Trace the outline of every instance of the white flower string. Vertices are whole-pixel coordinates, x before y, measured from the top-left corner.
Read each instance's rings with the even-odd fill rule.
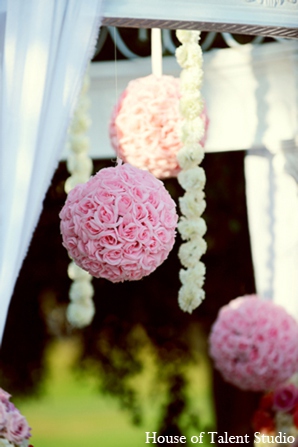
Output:
[[[200,31],[177,30],[176,35],[181,44],[176,51],[176,60],[182,68],[180,80],[181,97],[179,107],[183,119],[180,136],[183,146],[176,156],[182,171],[178,175],[178,181],[186,192],[183,197],[179,199],[180,208],[182,215],[178,224],[178,229],[184,242],[180,247],[178,255],[181,263],[186,269],[181,269],[179,274],[182,285],[179,291],[178,300],[180,308],[184,311],[190,313],[200,305],[205,296],[203,288],[205,277],[205,265],[199,260],[206,251],[207,245],[203,237],[207,229],[205,221],[201,216],[206,206],[204,188],[206,180],[204,169],[198,165],[202,162],[204,155],[203,147],[199,142],[204,134],[204,123],[200,115],[203,111],[204,105],[200,90],[202,84],[203,74],[202,66],[203,60],[201,47],[198,43],[200,36]]]
[[[82,89],[78,100],[77,105],[69,131],[69,138],[68,142],[70,154],[67,161],[67,168],[71,175],[65,182],[65,190],[67,193],[78,184],[87,182],[92,174],[93,166],[92,159],[88,156],[89,146],[89,139],[87,135],[87,131],[91,123],[88,113],[90,102],[88,94],[90,82],[89,73],[87,70],[83,83]],[[69,294],[70,302],[67,311],[67,318],[71,325],[78,328],[84,327],[91,323],[95,312],[95,308],[92,298],[94,294],[94,290],[91,282],[93,278],[89,273],[79,267],[73,261],[69,264],[68,271],[68,275],[73,281],[71,285]]]

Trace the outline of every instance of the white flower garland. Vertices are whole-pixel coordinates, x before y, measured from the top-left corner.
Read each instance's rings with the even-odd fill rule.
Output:
[[[91,122],[88,113],[90,105],[88,94],[90,82],[88,71],[84,79],[82,88],[70,128],[70,132],[68,144],[70,154],[67,161],[67,166],[68,170],[71,174],[65,183],[65,190],[67,193],[78,184],[87,182],[92,174],[93,166],[92,159],[88,156],[89,144],[89,139],[86,134]],[[70,288],[69,296],[71,301],[67,310],[67,318],[71,325],[78,328],[84,327],[91,323],[95,312],[95,308],[92,298],[94,294],[94,289],[91,283],[93,277],[90,274],[79,267],[74,262],[70,262],[68,269],[68,275],[73,281]]]
[[[201,48],[198,42],[200,38],[200,32],[195,31],[177,30],[176,35],[181,44],[176,51],[176,60],[183,69],[180,76],[181,88],[180,113],[184,119],[182,124],[180,136],[183,146],[176,156],[182,171],[178,175],[178,181],[186,192],[183,197],[179,199],[180,208],[182,215],[178,224],[178,229],[184,242],[181,246],[178,253],[181,263],[186,269],[181,269],[179,274],[182,285],[179,291],[178,300],[180,308],[184,311],[191,313],[202,301],[205,297],[205,293],[202,288],[205,280],[205,265],[199,260],[206,251],[207,245],[203,237],[207,229],[205,221],[201,216],[205,209],[206,203],[204,199],[205,195],[203,190],[206,180],[204,169],[198,166],[204,158],[204,151],[202,146],[199,142],[204,134],[204,123],[201,116],[204,106],[200,90],[202,84],[203,74],[202,65],[203,61]]]

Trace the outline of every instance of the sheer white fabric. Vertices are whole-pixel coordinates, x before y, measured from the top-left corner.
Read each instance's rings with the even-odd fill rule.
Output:
[[[2,338],[8,308],[13,289],[42,208],[42,203],[63,147],[69,122],[81,84],[84,73],[93,51],[98,31],[102,0],[0,0],[0,202],[0,342]]]
[[[298,277],[297,273],[298,257],[298,187],[293,175],[290,175],[283,152],[279,151],[274,155],[269,151],[264,149],[263,151],[249,151],[245,161],[245,167],[248,213],[253,261],[257,291],[264,299],[271,299],[276,303],[281,305],[298,320]],[[297,153],[297,148],[293,150]]]

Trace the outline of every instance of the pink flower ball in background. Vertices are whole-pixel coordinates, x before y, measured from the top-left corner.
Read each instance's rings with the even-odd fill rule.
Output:
[[[157,77],[152,75],[131,81],[126,89],[122,94],[112,114],[109,131],[112,145],[119,157],[137,167],[148,170],[158,178],[176,177],[181,170],[175,157],[182,146],[179,136],[179,130],[182,120],[179,110],[180,90],[180,80],[170,76]],[[209,125],[205,109],[202,114],[206,130]],[[200,143],[204,145],[205,137]]]
[[[28,439],[30,436],[30,429],[26,420],[24,416],[22,416],[18,410],[14,410],[8,414],[7,424],[6,429],[6,438],[11,442],[18,445],[22,443],[24,439]]]
[[[160,180],[156,179],[151,173],[139,169],[128,164],[118,164],[118,166],[102,169],[85,184],[80,184],[71,190],[64,206],[60,213],[63,244],[77,265],[86,270],[93,276],[105,278],[113,282],[119,282],[127,280],[138,280],[154,271],[167,257],[174,244],[178,217],[176,211],[176,205]]]
[[[11,395],[7,393],[7,392],[0,388],[0,442],[1,445],[7,445],[7,442],[8,441],[14,445],[27,445],[27,440],[31,437],[30,428],[28,424],[26,419],[14,405],[10,400]],[[2,442],[3,438],[6,441]]]
[[[280,306],[276,305],[272,302],[262,300],[255,295],[237,298],[221,309],[217,318],[212,328],[209,341],[210,345],[210,354],[214,361],[216,367],[222,374],[225,380],[242,389],[254,391],[263,391],[277,387],[291,377],[298,370],[298,326],[295,320]]]

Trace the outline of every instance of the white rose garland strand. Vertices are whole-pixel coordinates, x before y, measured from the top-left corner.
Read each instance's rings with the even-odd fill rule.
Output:
[[[92,174],[93,166],[92,159],[88,156],[89,146],[89,139],[86,134],[91,122],[88,113],[90,102],[88,95],[90,81],[88,71],[84,79],[82,88],[70,128],[68,145],[70,154],[67,161],[67,167],[71,175],[66,181],[65,186],[65,190],[67,193],[78,184],[87,182]],[[71,285],[69,293],[70,303],[67,309],[67,318],[71,325],[78,328],[84,327],[91,323],[94,316],[95,310],[94,304],[92,298],[94,294],[94,290],[91,282],[93,278],[89,273],[78,267],[73,261],[69,264],[68,271],[68,275],[73,281]]]
[[[199,142],[204,134],[204,124],[201,116],[204,106],[200,90],[203,78],[202,64],[203,60],[201,47],[198,43],[201,33],[197,31],[177,30],[176,35],[181,44],[176,51],[176,60],[183,69],[180,76],[181,86],[180,113],[184,119],[182,124],[180,136],[183,146],[176,156],[182,170],[178,175],[178,181],[186,192],[183,197],[179,199],[180,208],[182,215],[178,224],[178,229],[184,242],[180,247],[178,255],[181,263],[186,269],[181,269],[179,274],[182,285],[179,291],[178,298],[179,305],[182,310],[190,313],[199,306],[205,297],[205,293],[202,288],[205,280],[205,265],[199,260],[206,251],[207,245],[203,237],[207,229],[205,221],[201,216],[206,208],[204,189],[206,178],[204,169],[199,166],[204,157],[204,150]]]

